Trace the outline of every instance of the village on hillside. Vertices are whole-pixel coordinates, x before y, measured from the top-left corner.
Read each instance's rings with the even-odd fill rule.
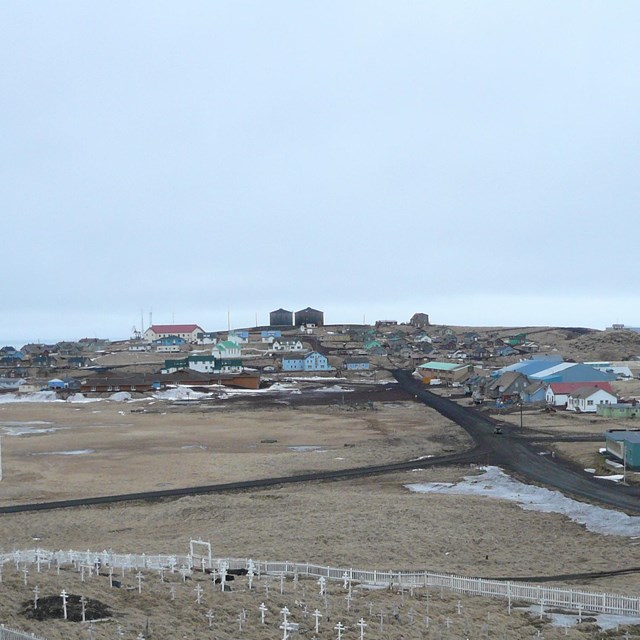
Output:
[[[254,390],[263,389],[292,378],[315,380],[326,378],[368,382],[389,380],[394,369],[409,369],[435,392],[466,399],[468,404],[490,411],[544,410],[591,414],[613,420],[636,418],[640,412],[640,330],[616,324],[605,331],[581,328],[512,328],[462,327],[431,324],[428,314],[416,312],[407,323],[382,319],[371,325],[326,324],[323,311],[309,307],[296,312],[280,308],[269,313],[270,325],[210,332],[197,324],[155,324],[134,329],[129,340],[91,338],[47,344],[27,344],[19,349],[7,345],[0,349],[0,394],[15,394],[16,398],[46,392],[62,399],[77,397],[109,397],[115,394],[126,401],[171,388],[197,392],[226,387]],[[634,429],[620,428],[617,422],[606,434],[606,446],[613,468],[640,466],[640,438]]]

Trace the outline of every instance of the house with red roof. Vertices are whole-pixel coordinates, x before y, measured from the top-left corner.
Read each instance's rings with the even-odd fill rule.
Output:
[[[171,324],[169,325],[152,325],[143,333],[143,339],[148,342],[152,342],[163,338],[176,337],[184,339],[188,343],[196,343],[198,334],[203,333],[203,329],[198,324]]]
[[[552,383],[547,386],[545,397],[547,404],[553,406],[567,406],[569,400],[569,396],[583,388],[592,388],[601,389],[612,395],[615,395],[609,382],[603,381],[585,381],[581,382]]]

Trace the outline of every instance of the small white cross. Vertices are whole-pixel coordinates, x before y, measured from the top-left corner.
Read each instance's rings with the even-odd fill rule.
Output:
[[[208,625],[211,629],[215,615],[212,609],[208,609],[206,615],[206,616],[208,620]]]
[[[196,596],[197,604],[201,604],[202,595],[203,593],[203,589],[199,583],[194,590],[196,592]]]
[[[67,618],[67,602],[68,596],[67,592],[63,589],[60,595],[62,599],[63,607],[63,616],[66,621]]]
[[[142,588],[141,588],[143,577],[142,573],[139,570],[137,574],[136,573],[136,577],[138,584],[138,592],[141,593]]]
[[[37,609],[38,607],[37,605],[38,601],[39,587],[36,585],[33,590],[34,596],[34,609]]]
[[[261,624],[265,625],[265,615],[268,610],[268,609],[263,601],[259,606],[259,610],[261,615]]]
[[[322,615],[318,609],[316,608],[313,614],[313,616],[315,619],[315,633],[319,633],[318,632],[319,619],[323,616]]]
[[[360,640],[363,640],[364,636],[364,629],[368,626],[365,622],[363,618],[361,617],[357,624],[357,625],[360,629]]]
[[[334,628],[338,633],[337,640],[341,640],[342,638],[342,632],[347,628],[339,621]]]

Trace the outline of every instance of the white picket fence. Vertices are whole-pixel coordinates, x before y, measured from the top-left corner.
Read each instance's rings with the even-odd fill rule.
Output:
[[[4,625],[0,624],[0,640],[45,640],[44,638],[29,633],[23,632],[5,627]]]
[[[316,578],[324,577],[330,580],[398,588],[435,588],[457,593],[499,598],[514,602],[542,604],[546,607],[554,607],[585,612],[632,616],[640,616],[640,598],[623,595],[555,587],[546,587],[538,584],[493,580],[422,571],[386,571],[339,568],[308,563],[276,562],[234,558],[209,558],[204,556],[180,555],[117,554],[110,551],[49,551],[41,549],[32,549],[0,554],[0,565],[14,564],[17,571],[27,565],[36,566],[38,571],[64,565],[82,566],[111,567],[115,570],[140,570],[195,571],[220,567],[224,561],[229,569],[247,569],[252,566],[256,576],[267,575],[280,575]],[[1,640],[13,637],[0,635]],[[19,638],[33,638],[29,634]]]

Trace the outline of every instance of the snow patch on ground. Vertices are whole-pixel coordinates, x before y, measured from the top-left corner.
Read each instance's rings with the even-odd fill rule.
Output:
[[[77,455],[83,455],[88,454],[95,453],[95,450],[91,449],[83,449],[79,450],[56,451],[37,453],[31,454],[35,456],[58,455],[70,455],[68,456]]]
[[[484,496],[516,502],[523,509],[551,513],[561,513],[576,523],[584,525],[590,531],[607,535],[630,536],[640,535],[640,517],[630,516],[621,512],[587,504],[568,498],[558,491],[525,484],[513,479],[496,466],[480,467],[485,472],[480,475],[466,476],[461,483],[418,483],[405,485],[410,491],[418,493],[436,493],[454,495],[469,495]]]
[[[0,397],[0,404],[17,402],[15,403],[24,403],[31,402],[35,403],[42,402],[61,402],[54,391],[40,391],[35,393],[23,394],[14,394],[16,393],[2,394]]]
[[[615,629],[619,626],[635,625],[640,624],[640,618],[636,617],[607,614],[599,614],[582,612],[582,622],[586,618],[592,618],[596,620],[595,624],[604,631]],[[579,614],[565,613],[548,613],[543,607],[543,617],[548,620],[554,627],[572,627],[579,624],[581,620]],[[520,607],[516,607],[516,609],[527,611],[534,617],[540,617],[540,605],[532,605],[526,608]]]

